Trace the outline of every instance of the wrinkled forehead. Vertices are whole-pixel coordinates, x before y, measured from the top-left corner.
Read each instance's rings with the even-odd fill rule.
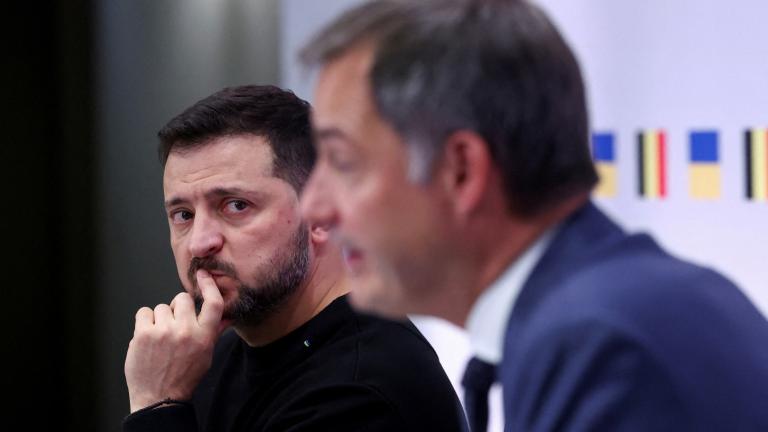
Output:
[[[163,186],[166,196],[173,191],[182,190],[193,186],[204,185],[209,188],[237,184],[241,186],[252,184],[259,184],[270,178],[274,179],[273,171],[273,155],[270,147],[263,138],[255,136],[235,136],[218,138],[202,145],[175,150],[170,153],[164,168],[163,179]]]

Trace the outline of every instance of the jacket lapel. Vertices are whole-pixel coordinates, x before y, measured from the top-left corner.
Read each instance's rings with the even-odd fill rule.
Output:
[[[523,327],[529,316],[543,299],[553,294],[563,284],[559,283],[588,262],[601,250],[626,238],[624,232],[592,203],[588,203],[564,221],[549,246],[536,265],[524,285],[513,309],[507,331],[506,344],[514,343],[516,333],[523,330]]]

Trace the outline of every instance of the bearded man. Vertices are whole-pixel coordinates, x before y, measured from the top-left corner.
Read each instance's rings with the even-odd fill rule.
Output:
[[[302,223],[298,197],[315,160],[309,117],[309,105],[290,92],[271,86],[245,86],[225,89],[199,102],[169,122],[159,133],[161,159],[164,166],[163,186],[172,247],[183,289],[169,305],[140,308],[125,364],[131,413],[123,422],[124,431],[385,431],[464,430],[465,424],[459,401],[433,350],[412,324],[385,320],[353,312],[345,298],[349,286],[340,249],[330,243],[326,227]]]

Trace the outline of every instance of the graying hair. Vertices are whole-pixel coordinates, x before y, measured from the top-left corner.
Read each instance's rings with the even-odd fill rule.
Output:
[[[370,43],[375,52],[370,78],[376,109],[403,137],[411,157],[409,171],[417,180],[426,181],[447,137],[459,130],[473,130],[488,142],[489,150],[504,178],[505,190],[511,209],[521,214],[533,214],[565,197],[591,188],[597,180],[589,150],[585,96],[579,67],[570,49],[546,16],[539,8],[524,0],[375,0],[347,12],[319,33],[302,51],[301,57],[305,65],[314,66],[329,63],[356,46]]]

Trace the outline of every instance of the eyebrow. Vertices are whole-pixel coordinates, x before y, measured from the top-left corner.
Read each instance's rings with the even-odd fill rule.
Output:
[[[335,127],[329,127],[316,130],[315,135],[315,139],[318,141],[323,140],[327,140],[336,139],[343,140],[349,142],[353,142],[353,140],[341,130]]]
[[[207,191],[204,195],[206,199],[210,200],[214,198],[219,198],[227,196],[240,196],[245,195],[254,196],[258,199],[262,194],[256,191],[243,189],[238,187],[218,187]],[[188,203],[187,199],[177,196],[165,201],[164,206],[168,208]]]

